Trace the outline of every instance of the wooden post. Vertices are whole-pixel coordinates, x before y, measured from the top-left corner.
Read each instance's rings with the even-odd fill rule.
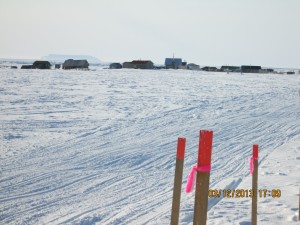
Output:
[[[184,138],[178,138],[177,150],[176,157],[175,178],[174,179],[173,200],[172,204],[171,221],[171,225],[178,225],[179,220],[180,202],[181,195],[182,179],[183,172],[184,156],[185,151],[186,139]]]
[[[253,197],[252,200],[252,225],[257,225],[257,208],[258,190],[258,145],[253,145],[253,165],[254,171],[253,169],[252,184]]]
[[[210,173],[209,171],[207,172],[197,172],[196,186],[195,195],[195,200],[194,213],[193,224],[196,225],[206,225],[207,215],[208,203],[208,199],[209,181]],[[213,137],[213,131],[200,130],[200,135],[199,139],[198,160],[198,165],[197,163],[198,168],[201,167],[206,166],[210,166],[211,164],[212,143]]]

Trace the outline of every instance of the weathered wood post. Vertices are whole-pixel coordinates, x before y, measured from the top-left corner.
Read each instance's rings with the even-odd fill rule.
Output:
[[[251,159],[251,163],[253,167],[252,182],[252,189],[253,193],[252,204],[252,225],[257,225],[257,208],[258,190],[258,145],[253,145],[253,155]],[[251,165],[250,166],[251,168]]]
[[[183,172],[184,156],[185,151],[186,139],[184,138],[178,138],[177,150],[176,157],[175,176],[174,180],[173,199],[172,205],[171,220],[171,225],[178,225],[179,220],[180,202],[181,195],[182,179]]]
[[[207,216],[208,202],[209,179],[210,175],[211,161],[212,145],[213,135],[213,131],[201,130],[200,133],[199,142],[197,172],[195,198],[194,214],[193,223],[195,225],[206,225]]]

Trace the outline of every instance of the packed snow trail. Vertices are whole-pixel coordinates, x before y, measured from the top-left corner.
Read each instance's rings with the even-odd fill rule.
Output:
[[[187,144],[184,171],[184,185],[190,168],[197,160],[198,137],[200,128],[214,130],[214,136],[210,187],[224,189],[229,187],[233,189],[249,176],[248,160],[252,150],[252,144],[257,143],[260,147],[260,164],[277,148],[300,134],[300,110],[298,90],[300,85],[300,77],[295,75],[232,74],[166,70],[156,71],[126,70],[64,71],[18,70],[0,69],[1,110],[0,115],[1,131],[0,223],[6,224],[169,224],[170,218],[177,136],[187,137]],[[181,224],[190,224],[192,220],[194,195],[182,194],[181,213]],[[209,199],[209,209],[219,204],[222,200]]]

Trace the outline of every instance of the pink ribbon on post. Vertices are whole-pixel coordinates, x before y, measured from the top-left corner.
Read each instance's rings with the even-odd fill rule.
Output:
[[[211,167],[210,165],[208,166],[199,166],[201,167],[194,166],[191,168],[188,178],[186,186],[186,192],[189,193],[193,190],[193,186],[195,178],[195,173],[198,172],[209,172],[211,171]]]
[[[250,160],[250,172],[251,176],[253,176],[254,166],[253,160],[254,162],[254,160],[258,160],[258,157],[251,157]]]

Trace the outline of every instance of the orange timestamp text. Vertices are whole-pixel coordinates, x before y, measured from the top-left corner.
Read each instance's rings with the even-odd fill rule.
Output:
[[[250,189],[238,189],[234,190],[230,189],[209,189],[208,193],[208,197],[211,198],[252,198],[256,195],[255,194],[254,190]],[[281,196],[281,190],[279,189],[258,189],[257,192],[258,197],[262,198],[269,197],[276,198],[280,198]]]

